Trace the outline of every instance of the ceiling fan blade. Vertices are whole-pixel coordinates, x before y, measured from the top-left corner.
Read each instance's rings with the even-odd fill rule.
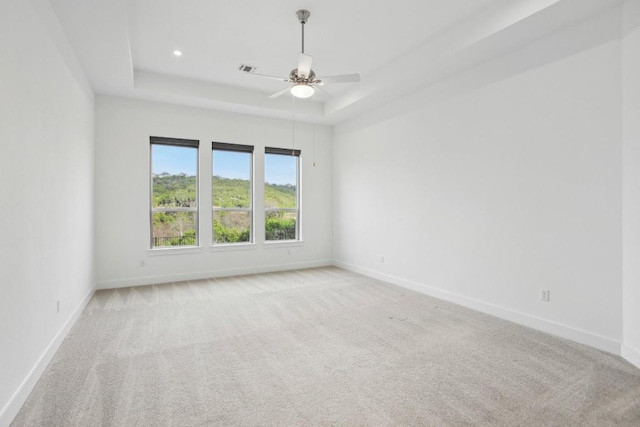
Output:
[[[279,97],[290,91],[290,87],[288,87],[275,93],[267,97],[271,99]]]
[[[318,84],[327,83],[337,83],[360,82],[360,74],[347,74],[345,75],[327,76],[318,79],[320,83]]]
[[[298,68],[297,66],[298,73],[298,77],[305,79],[308,78],[311,70],[312,58],[311,56],[300,52],[298,60]]]
[[[260,74],[251,73],[247,73],[245,74],[252,75],[267,78],[274,80],[282,81],[287,82],[290,80],[287,78],[273,76]]]
[[[334,97],[333,96],[332,94],[328,92],[324,89],[318,84],[314,84],[311,86],[315,88],[313,89],[316,89],[320,92],[330,97]]]

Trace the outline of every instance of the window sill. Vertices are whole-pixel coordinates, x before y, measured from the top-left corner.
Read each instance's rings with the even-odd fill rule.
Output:
[[[281,241],[265,241],[263,245],[265,249],[279,248],[288,247],[297,247],[304,246],[304,242],[301,240],[285,240]]]
[[[255,243],[239,243],[233,244],[222,244],[212,245],[208,248],[210,252],[217,252],[236,251],[255,250],[257,247]]]
[[[201,246],[188,246],[190,247],[173,248],[175,247],[169,248],[163,248],[149,249],[147,253],[150,256],[158,256],[177,255],[197,253],[201,253],[203,249]]]

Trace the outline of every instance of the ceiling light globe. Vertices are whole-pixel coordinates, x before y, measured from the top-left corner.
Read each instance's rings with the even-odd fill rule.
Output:
[[[291,94],[294,96],[298,98],[307,98],[311,97],[314,93],[314,88],[305,83],[296,83],[290,90]]]

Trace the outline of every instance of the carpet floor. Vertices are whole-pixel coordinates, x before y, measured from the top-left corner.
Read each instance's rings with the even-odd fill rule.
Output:
[[[640,426],[640,371],[621,358],[395,286],[332,267],[97,291],[14,421],[12,426],[296,426],[319,425],[373,426]]]

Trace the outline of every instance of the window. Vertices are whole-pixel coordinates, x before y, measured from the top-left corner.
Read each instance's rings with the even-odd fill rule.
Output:
[[[300,240],[299,181],[299,165],[300,151],[266,147],[265,152],[265,186],[264,190],[265,210],[265,241],[291,240]]]
[[[198,202],[197,198],[198,178],[198,151],[199,141],[169,138],[151,137],[151,248],[198,246]]]
[[[253,182],[252,178],[253,162],[253,146],[221,143],[212,142],[212,190],[213,244],[228,244],[252,242],[253,204]]]

